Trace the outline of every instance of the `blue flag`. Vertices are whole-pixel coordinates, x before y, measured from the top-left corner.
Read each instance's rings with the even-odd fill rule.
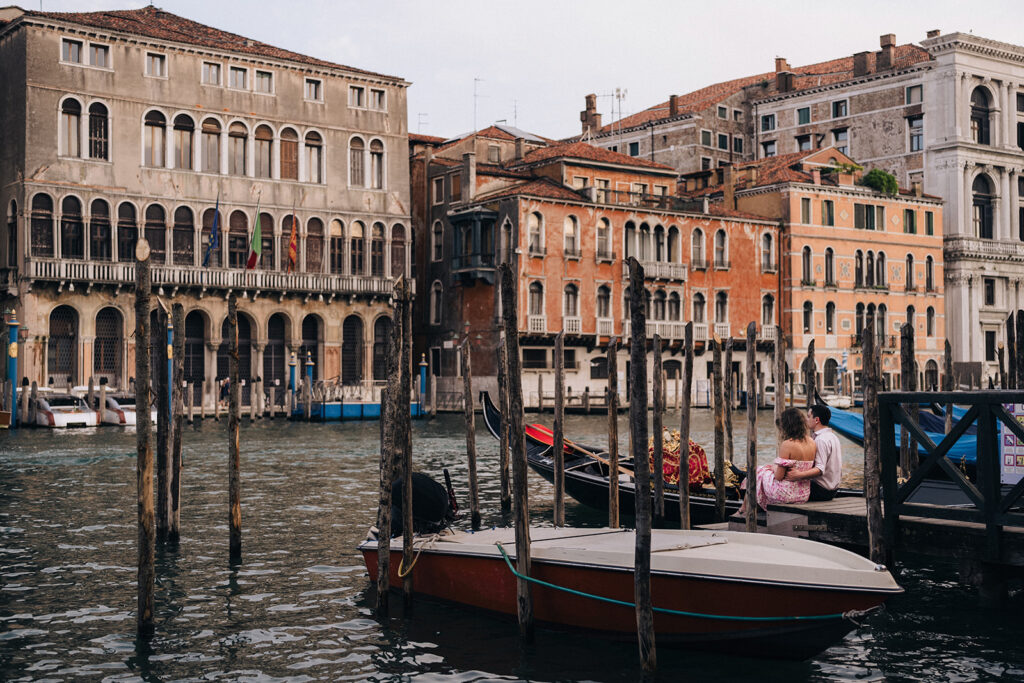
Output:
[[[211,231],[211,237],[204,255],[202,266],[207,267],[212,253],[219,247],[219,192],[218,192],[213,223]]]

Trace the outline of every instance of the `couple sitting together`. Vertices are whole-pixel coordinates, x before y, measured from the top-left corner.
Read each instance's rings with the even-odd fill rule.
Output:
[[[841,478],[841,445],[837,436],[829,427],[831,412],[824,404],[815,404],[804,413],[796,408],[786,409],[781,415],[779,428],[782,439],[778,456],[772,463],[760,466],[755,473],[757,505],[765,510],[770,503],[795,503],[830,500],[835,497]],[[745,500],[739,514],[745,513],[746,505]],[[740,483],[740,491],[745,490],[745,483]]]

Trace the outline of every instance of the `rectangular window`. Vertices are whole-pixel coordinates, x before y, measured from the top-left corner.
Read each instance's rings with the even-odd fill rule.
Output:
[[[73,63],[82,63],[82,50],[83,45],[81,41],[65,39],[62,42],[62,61]]]
[[[904,209],[904,233],[909,234],[917,234],[916,216],[916,212],[911,209]]]
[[[1024,122],[1017,122],[1017,145],[1020,149],[1024,149]]]
[[[996,347],[996,332],[991,330],[985,330],[985,347],[986,361],[993,362],[997,360]]]
[[[822,219],[822,225],[827,226],[834,226],[834,202],[831,200],[823,200],[821,205]]]
[[[221,83],[221,64],[209,62],[204,62],[202,66],[202,84],[219,86]]]
[[[929,236],[934,235],[934,214],[930,211],[925,211],[925,234]]]
[[[809,224],[811,221],[811,198],[801,198],[801,222],[804,224]]]
[[[272,94],[274,91],[273,76],[272,72],[257,70],[255,74],[255,88],[257,92],[265,94]]]
[[[488,150],[488,162],[493,163],[500,163],[501,159],[500,151],[500,147],[497,145],[489,145]]]
[[[811,112],[810,107],[804,107],[796,109],[797,119],[797,124],[802,125],[809,124],[811,119]]]
[[[846,117],[848,114],[848,100],[840,100],[832,103],[831,108],[833,118],[837,118]]]
[[[743,138],[739,136],[733,136],[733,152],[737,154],[743,154]]]
[[[647,184],[641,183],[632,183],[632,193],[639,195],[646,195],[648,190]]]
[[[360,108],[365,107],[365,89],[360,86],[350,86],[349,91],[349,107],[358,107]]]
[[[247,74],[247,69],[239,67],[230,67],[229,72],[229,87],[235,89],[248,89]]]
[[[701,130],[700,135],[700,144],[704,146],[712,146],[712,135],[711,131],[707,130]]]
[[[875,218],[874,225],[872,229],[876,229],[882,231],[886,231],[885,212],[885,206],[875,206],[874,209]]]
[[[708,170],[712,168],[712,159],[708,157],[701,157],[701,170]]]
[[[451,180],[451,201],[461,201],[462,189],[461,174],[457,173],[450,176]]]
[[[1016,108],[1018,112],[1024,113],[1024,93],[1018,93],[1016,96]]]
[[[740,122],[743,120],[742,117],[742,111],[737,109],[736,109],[734,110],[733,111],[733,120],[736,122]]]
[[[923,150],[923,116],[915,116],[907,118],[909,140],[908,138],[909,151],[914,152]]]
[[[596,179],[595,184],[597,189],[596,196],[596,201],[600,203],[608,203],[608,195],[610,187],[610,181],[606,179]]]
[[[861,204],[854,204],[854,227],[858,229],[871,230],[876,230],[876,219],[881,218],[882,222],[881,224],[884,229],[884,208],[871,205]]]
[[[723,106],[717,106],[717,114],[718,118],[723,119],[728,119],[728,111],[727,107]]]
[[[774,114],[761,115],[761,131],[764,132],[771,131],[775,130],[776,125],[775,118]]]
[[[796,142],[798,151],[809,151],[812,149],[811,144],[811,135],[802,135],[796,137]]]
[[[147,53],[146,58],[146,75],[151,77],[166,78],[166,59],[165,55],[153,53]]]
[[[442,177],[433,178],[433,205],[443,204],[444,200],[444,183]]]
[[[729,135],[720,133],[717,136],[717,146],[719,150],[729,151]]]
[[[587,185],[587,177],[575,176],[573,178],[573,187],[576,189],[584,189]]]
[[[848,154],[848,148],[849,134],[848,129],[845,128],[841,129],[833,130],[833,144],[838,150],[844,154]]]
[[[385,91],[381,89],[370,89],[370,108],[377,110],[384,110],[386,107],[386,100]]]
[[[995,278],[984,278],[984,304],[987,306],[994,306],[996,303],[995,282]]]
[[[634,157],[639,155],[639,142],[630,142],[628,149],[629,156],[633,156]]]
[[[307,100],[319,102],[323,101],[322,80],[307,78],[305,81],[305,99]]]
[[[522,351],[523,355],[523,369],[542,369],[547,368],[547,349],[524,348]]]
[[[90,43],[90,47],[89,51],[90,55],[90,65],[101,68],[108,68],[111,66],[110,59],[109,47],[105,45],[99,45]]]
[[[653,189],[655,196],[667,196],[668,192],[668,187],[663,185],[655,185]]]
[[[777,147],[775,141],[770,141],[762,143],[763,153],[763,157],[774,157],[777,153]]]
[[[906,98],[905,100],[906,104],[916,104],[922,102],[923,90],[923,85],[915,85],[906,87]]]

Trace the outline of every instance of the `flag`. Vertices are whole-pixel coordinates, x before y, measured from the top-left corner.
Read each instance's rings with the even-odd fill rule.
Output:
[[[202,267],[207,267],[209,263],[211,254],[219,248],[219,231],[218,227],[219,221],[219,190],[218,192],[215,211],[211,232],[211,236],[202,262]]]
[[[249,254],[246,266],[246,270],[254,269],[260,258],[262,251],[262,243],[260,219],[259,206],[257,202],[255,224],[251,239]]]
[[[288,252],[288,261],[287,272],[292,272],[295,268],[297,264],[297,223],[293,207],[292,222]]]

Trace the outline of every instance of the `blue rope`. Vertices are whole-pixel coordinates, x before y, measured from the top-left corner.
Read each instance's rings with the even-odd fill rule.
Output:
[[[653,607],[653,611],[673,615],[715,620],[756,622],[832,620],[844,618],[844,613],[818,615],[765,617],[717,615]],[[508,568],[517,577],[550,588],[576,595],[626,607],[635,608],[635,603],[623,601],[584,592],[554,584],[521,574],[513,567],[508,556],[501,543],[497,542],[496,544]]]

